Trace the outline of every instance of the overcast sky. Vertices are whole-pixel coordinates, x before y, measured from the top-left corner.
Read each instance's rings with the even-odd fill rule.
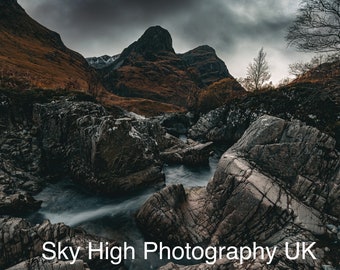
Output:
[[[267,53],[267,58],[272,74],[272,80],[274,84],[284,77],[288,76],[288,65],[299,60],[307,60],[312,56],[307,54],[298,52],[293,48],[288,47],[284,38],[287,28],[295,17],[299,1],[294,0],[142,0],[24,0],[17,0],[30,16],[45,26],[59,33],[67,46],[87,57],[106,54],[111,55],[117,54],[134,41],[138,39],[149,26],[159,25],[168,30],[172,36],[174,50],[181,53],[201,45],[206,44],[215,48],[218,55],[226,64],[231,74],[237,78],[246,75],[247,66],[257,54],[262,46]]]

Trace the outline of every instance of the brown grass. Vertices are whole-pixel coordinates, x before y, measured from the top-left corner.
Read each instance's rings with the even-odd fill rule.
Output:
[[[97,99],[104,105],[109,107],[112,106],[117,106],[129,111],[148,117],[151,116],[159,115],[163,113],[182,112],[186,111],[185,108],[170,104],[159,102],[153,100],[141,98],[132,98],[122,97],[118,96],[104,90]]]
[[[85,60],[77,54],[69,50],[59,50],[45,44],[38,40],[27,37],[14,35],[3,30],[0,33],[0,71],[7,73],[10,72],[14,73],[19,77],[20,75],[28,80],[31,87],[36,87],[50,89],[64,88],[70,81],[78,83],[79,89],[84,91],[88,89],[88,81],[89,75],[86,69],[86,64]]]

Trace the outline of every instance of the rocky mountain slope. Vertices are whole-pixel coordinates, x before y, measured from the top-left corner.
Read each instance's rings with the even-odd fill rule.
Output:
[[[81,55],[67,48],[63,43],[59,35],[39,24],[26,14],[16,0],[2,0],[0,3],[0,59],[1,79],[0,84],[2,86],[18,88],[30,88],[35,87],[56,89],[59,88],[67,88],[81,90],[88,90],[90,85],[95,79],[96,75]]]
[[[107,91],[103,88],[98,75],[96,72],[81,55],[67,48],[63,43],[59,35],[41,25],[26,14],[16,0],[4,0],[0,2],[0,41],[1,45],[0,50],[0,88],[15,89],[34,89],[32,88],[79,90],[90,93],[103,103],[109,106],[116,105],[135,112],[146,115],[153,115],[167,112],[184,111],[179,107],[172,104],[158,102],[143,98],[128,98],[120,97]],[[90,62],[103,66],[109,64],[115,57],[108,57],[104,56],[100,58],[92,58]]]
[[[122,52],[117,60],[109,66],[104,68],[100,71],[102,75],[104,86],[110,91],[118,95],[128,97],[141,97],[153,100],[177,105],[183,107],[187,107],[193,93],[197,93],[212,83],[227,78],[233,79],[223,61],[218,58],[214,50],[208,46],[201,46],[184,54],[176,54],[172,45],[172,39],[168,31],[158,26],[148,28],[141,37]],[[243,91],[239,88],[234,91]]]
[[[5,0],[0,2],[0,69],[1,73],[0,87],[22,89],[42,88],[47,89],[63,89],[87,91],[96,97],[102,103],[110,106],[115,105],[145,115],[154,115],[166,112],[184,111],[199,92],[214,82],[227,78],[236,82],[229,73],[224,63],[216,55],[215,51],[207,46],[202,46],[181,55],[173,52],[171,35],[164,29],[160,27],[150,27],[139,40],[132,44],[119,55],[87,58],[87,61],[79,54],[67,48],[63,43],[59,35],[41,25],[27,15],[16,0]],[[233,87],[231,83],[227,90],[238,92],[243,91],[242,87]],[[100,71],[100,75],[90,66],[91,65]]]

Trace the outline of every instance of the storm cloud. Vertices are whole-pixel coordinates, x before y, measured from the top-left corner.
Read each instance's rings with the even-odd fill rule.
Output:
[[[68,47],[81,53],[85,56],[97,56],[105,54],[111,55],[120,53],[127,46],[140,37],[147,28],[153,25],[160,25],[168,30],[172,34],[174,50],[178,52],[184,52],[200,45],[206,44],[215,48],[218,54],[226,63],[234,77],[245,76],[246,68],[248,64],[256,55],[259,49],[263,46],[267,54],[267,59],[272,70],[273,80],[277,81],[287,75],[288,64],[306,56],[298,55],[293,48],[288,48],[284,39],[286,29],[293,21],[298,5],[297,0],[213,0],[209,1],[203,0],[105,0],[19,0],[19,2],[32,17],[45,26],[61,34],[63,40]]]

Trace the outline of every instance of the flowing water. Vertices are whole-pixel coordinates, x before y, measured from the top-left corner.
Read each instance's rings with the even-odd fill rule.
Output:
[[[160,266],[166,264],[166,261],[160,261],[158,256],[150,257],[147,261],[142,258],[143,252],[144,239],[135,222],[134,215],[143,204],[157,189],[149,189],[134,195],[121,197],[113,199],[92,195],[78,187],[70,181],[66,179],[48,186],[35,198],[43,201],[41,209],[36,213],[30,217],[31,221],[39,223],[48,218],[53,223],[62,222],[70,226],[79,226],[85,229],[89,233],[109,238],[117,241],[121,243],[125,242],[135,248],[136,254],[136,259],[125,261],[129,270],[140,269],[156,269]],[[183,165],[165,165],[164,170],[167,185],[180,183],[187,187],[194,186],[205,186],[212,176],[218,161],[219,153],[210,158],[209,165],[198,167],[190,167]]]

